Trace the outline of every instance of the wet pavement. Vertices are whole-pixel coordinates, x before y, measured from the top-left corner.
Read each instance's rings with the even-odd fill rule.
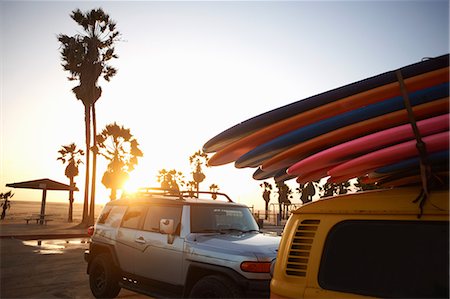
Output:
[[[86,268],[87,264],[84,260],[84,252],[88,245],[89,238],[63,239],[33,240],[22,240],[11,238],[2,238],[0,246],[1,261],[0,268],[1,285],[0,292],[0,298],[94,298],[91,293],[89,287],[88,275],[86,273]],[[149,298],[123,289],[117,298]]]

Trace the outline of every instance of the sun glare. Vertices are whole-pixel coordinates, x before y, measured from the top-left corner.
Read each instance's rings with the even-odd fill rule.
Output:
[[[125,184],[123,190],[124,192],[128,193],[132,193],[137,192],[139,188],[146,187],[150,187],[159,186],[159,183],[156,182],[156,180],[149,182],[149,176],[147,172],[143,172],[143,173],[139,171],[141,169],[135,169],[135,171],[131,172],[128,180]]]
[[[137,192],[140,187],[143,187],[139,185],[138,184],[137,182],[132,180],[128,180],[124,185],[123,192],[128,193],[133,193]]]

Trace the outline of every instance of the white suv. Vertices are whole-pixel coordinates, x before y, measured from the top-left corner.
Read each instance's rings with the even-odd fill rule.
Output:
[[[224,193],[198,192],[175,192],[168,190],[144,189],[134,195],[126,196],[119,200],[109,202],[104,208],[96,223],[89,250],[85,253],[85,259],[88,263],[88,270],[91,290],[94,296],[99,298],[116,297],[122,287],[141,293],[156,297],[232,298],[250,297],[255,298],[269,297],[270,265],[277,253],[280,237],[261,233],[255,220],[247,206],[232,202]],[[217,195],[224,197],[226,201],[217,200]],[[204,198],[199,200],[198,194]]]

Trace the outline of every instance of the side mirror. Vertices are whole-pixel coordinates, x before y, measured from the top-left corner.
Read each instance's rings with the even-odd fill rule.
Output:
[[[167,243],[169,244],[173,244],[175,238],[174,233],[175,233],[174,220],[172,219],[160,219],[160,233],[165,234],[167,234]]]
[[[174,220],[172,219],[160,219],[160,233],[165,234],[171,235],[175,233],[174,222]]]

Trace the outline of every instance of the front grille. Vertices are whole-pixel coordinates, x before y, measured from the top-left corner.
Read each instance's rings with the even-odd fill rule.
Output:
[[[320,220],[303,220],[298,227],[293,238],[288,257],[286,268],[286,274],[288,275],[304,277],[306,276],[309,257],[312,245]]]

